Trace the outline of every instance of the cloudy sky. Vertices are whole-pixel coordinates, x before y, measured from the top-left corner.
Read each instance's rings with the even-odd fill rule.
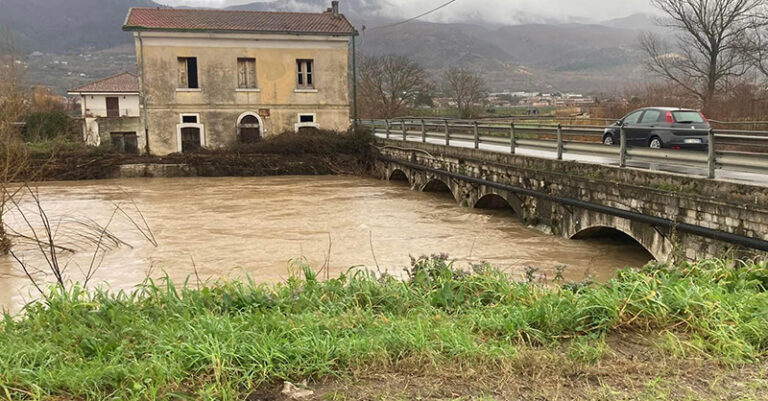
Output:
[[[532,19],[548,19],[564,21],[593,20],[601,20],[624,17],[634,13],[643,12],[650,13],[654,11],[648,0],[457,0],[456,2],[425,19],[437,22],[456,22],[469,15],[475,18],[500,23],[506,20],[519,20],[521,12]],[[420,14],[445,2],[447,0],[365,0],[366,3],[381,4],[383,16],[399,18]],[[214,7],[251,3],[259,0],[155,0],[170,5],[180,5]],[[341,0],[342,11],[345,0]]]

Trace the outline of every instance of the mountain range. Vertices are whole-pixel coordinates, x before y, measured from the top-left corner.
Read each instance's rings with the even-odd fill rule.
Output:
[[[435,75],[449,66],[460,66],[482,71],[492,89],[540,89],[553,88],[566,91],[603,91],[617,88],[639,74],[642,58],[636,44],[640,31],[655,30],[652,16],[640,14],[593,24],[547,22],[530,24],[525,21],[542,21],[541,17],[522,15],[508,25],[490,24],[470,15],[461,23],[438,23],[419,21],[387,28],[393,21],[382,16],[381,2],[366,0],[344,0],[341,9],[359,31],[358,48],[365,55],[395,53],[408,55]],[[151,0],[0,0],[0,35],[13,37],[15,45],[28,53],[77,54],[86,52],[98,59],[106,48],[114,60],[115,53],[132,52],[130,35],[122,32],[120,28],[130,7],[161,7]],[[229,7],[236,10],[323,11],[331,2],[326,0],[281,0]],[[76,72],[74,82],[82,74]],[[125,66],[129,71],[136,66]]]

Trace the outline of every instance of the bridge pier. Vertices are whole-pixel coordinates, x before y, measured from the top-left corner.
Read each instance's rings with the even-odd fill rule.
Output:
[[[644,177],[643,185],[625,182],[625,170],[604,166],[589,166],[590,173],[586,174],[574,163],[491,153],[471,149],[451,148],[437,145],[409,143],[410,150],[385,149],[376,165],[385,179],[406,179],[412,189],[422,191],[449,191],[459,206],[479,208],[509,207],[525,224],[553,234],[576,240],[622,233],[638,242],[658,261],[664,262],[726,256],[733,257],[766,257],[765,249],[754,250],[744,244],[768,247],[768,209],[765,205],[747,206],[699,196],[691,191],[675,192],[658,188],[691,185],[691,178],[651,172],[642,172],[653,177]],[[731,188],[731,192],[725,193],[725,199],[732,199],[734,193],[745,194],[742,198],[761,200],[747,191],[754,190],[760,196],[765,193],[765,188]]]

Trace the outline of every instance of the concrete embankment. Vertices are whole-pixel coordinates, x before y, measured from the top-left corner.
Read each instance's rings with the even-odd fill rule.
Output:
[[[147,163],[145,164],[125,164],[118,166],[117,174],[119,178],[132,178],[155,177],[164,177],[168,178],[181,177],[192,177],[197,176],[197,170],[186,164],[161,164]]]

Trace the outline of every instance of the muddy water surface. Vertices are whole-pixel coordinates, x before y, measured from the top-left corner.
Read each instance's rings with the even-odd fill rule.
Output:
[[[575,281],[590,276],[600,280],[609,279],[619,267],[639,267],[651,258],[638,244],[625,241],[573,241],[544,234],[521,224],[511,212],[459,208],[449,195],[410,191],[405,184],[352,177],[280,177],[275,178],[213,178],[122,180],[57,183],[44,184],[39,187],[40,198],[60,244],[77,253],[60,252],[60,265],[67,266],[67,277],[78,281],[91,265],[99,231],[92,222],[105,226],[112,218],[108,231],[122,243],[117,246],[114,239],[101,241],[111,249],[97,255],[94,265],[98,267],[93,283],[116,289],[131,289],[149,274],[156,277],[166,274],[173,280],[181,281],[194,276],[195,269],[202,280],[238,277],[249,273],[256,281],[271,282],[282,280],[290,275],[290,260],[303,257],[316,268],[329,264],[332,275],[337,275],[353,266],[377,266],[398,275],[409,263],[409,255],[447,253],[462,266],[487,261],[521,278],[527,266],[538,266],[540,275],[554,276],[555,266],[567,264],[566,277]],[[22,268],[10,257],[0,257],[0,306],[13,310],[35,296]],[[30,243],[19,240],[16,251],[30,267],[41,269],[33,274],[40,280],[51,280],[39,249]],[[21,203],[33,226],[40,228],[31,197],[25,197]],[[156,239],[157,246],[148,241],[137,227],[145,227],[134,203],[144,216]],[[21,233],[31,233],[16,212],[8,218],[9,224]],[[116,204],[125,210],[130,219],[121,213],[114,214]]]

